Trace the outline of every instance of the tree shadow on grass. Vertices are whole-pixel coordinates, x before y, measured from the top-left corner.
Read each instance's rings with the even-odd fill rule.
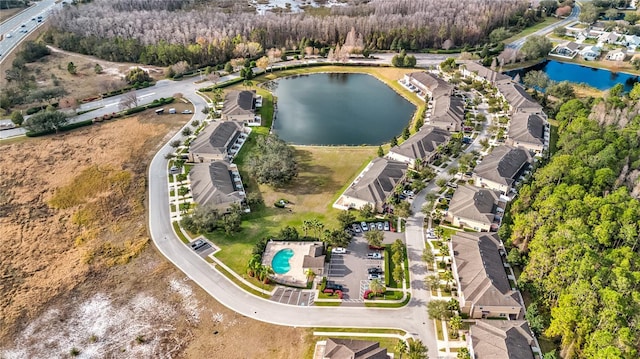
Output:
[[[311,152],[303,149],[295,149],[295,156],[298,163],[298,176],[290,183],[277,190],[296,195],[305,195],[322,193],[339,185],[332,179],[333,171],[331,168],[313,163],[313,156]]]

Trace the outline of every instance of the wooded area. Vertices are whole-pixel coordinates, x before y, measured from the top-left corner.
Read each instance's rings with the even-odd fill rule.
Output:
[[[250,43],[258,43],[262,49],[274,48],[303,49],[309,46],[319,48],[343,43],[352,27],[362,35],[365,48],[369,50],[411,50],[471,46],[485,42],[492,29],[520,24],[528,6],[527,1],[464,0],[379,0],[348,6],[332,7],[326,16],[316,16],[305,13],[263,14],[248,12],[246,6],[230,5],[228,1],[209,1],[204,4],[197,4],[190,1],[157,2],[148,0],[133,0],[119,1],[97,0],[85,5],[67,7],[53,17],[53,29],[46,39],[65,50],[94,55],[112,61],[136,62],[166,66],[185,60],[192,65],[210,65],[223,63],[234,57],[251,56],[245,51]]]
[[[510,245],[517,246],[524,254],[525,264],[519,285],[532,295],[534,311],[527,313],[533,331],[561,339],[564,358],[637,358],[640,341],[640,245],[639,241],[640,205],[638,197],[640,158],[640,117],[635,107],[640,86],[636,85],[637,89],[626,95],[612,91],[607,98],[584,102],[574,99],[563,104],[555,117],[559,122],[558,152],[553,155],[548,163],[537,170],[531,183],[523,186],[511,206],[500,230],[501,237]],[[607,113],[620,113],[623,108],[635,113],[628,122],[611,123]]]

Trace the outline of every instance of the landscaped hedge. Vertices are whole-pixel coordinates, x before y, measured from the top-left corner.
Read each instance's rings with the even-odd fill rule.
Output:
[[[325,277],[323,277],[320,283],[319,290],[322,294],[323,293],[326,287],[327,283],[327,278]]]
[[[124,88],[108,92],[102,93],[102,98],[106,98],[116,96],[124,93],[129,91],[133,89],[139,89],[149,87],[154,85],[156,83],[152,82],[146,82],[146,81],[142,83],[137,83],[131,86],[124,87]],[[89,101],[84,101],[88,99],[82,99],[84,100],[80,102],[90,102],[94,100],[96,99],[92,99]]]
[[[167,98],[163,98],[155,99],[152,103],[145,105],[135,107],[128,109],[123,113],[126,115],[128,115],[144,111],[144,110],[162,106],[174,102],[174,98],[173,97],[169,97]]]
[[[42,106],[38,106],[32,107],[27,109],[26,112],[27,115],[31,115],[46,109],[49,105],[40,105]],[[55,108],[58,108],[59,104],[58,102],[50,104]]]
[[[390,246],[386,246],[384,250],[385,268],[385,273],[386,275],[384,277],[386,286],[389,288],[392,275],[390,267],[391,259],[391,250]]]
[[[198,91],[203,92],[210,92],[217,88],[224,88],[244,81],[244,78],[241,77],[227,81],[223,83],[217,84],[213,86],[208,87],[199,89]]]
[[[62,132],[67,131],[78,128],[91,125],[93,124],[93,120],[85,120],[87,121],[83,121],[66,125],[59,128],[57,132]],[[28,137],[37,137],[46,135],[56,133],[56,129],[50,129],[50,130],[34,132],[27,132],[26,135]]]

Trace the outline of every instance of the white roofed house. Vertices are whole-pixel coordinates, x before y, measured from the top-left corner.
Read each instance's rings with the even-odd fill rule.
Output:
[[[582,56],[584,60],[589,61],[593,61],[599,58],[601,54],[601,48],[597,46],[588,46],[586,47],[580,51],[580,55]]]
[[[621,36],[621,35],[618,34],[614,32],[603,32],[598,38],[598,42],[603,43],[612,44],[616,43]]]
[[[334,208],[345,209],[359,209],[368,204],[372,205],[376,211],[381,212],[385,209],[387,198],[393,194],[396,186],[404,182],[408,166],[407,163],[397,161],[386,158],[375,158],[359,175],[347,189],[343,193],[333,205]]]
[[[464,185],[457,188],[450,202],[449,207],[445,218],[451,221],[452,225],[467,227],[479,231],[485,231],[496,230],[499,223],[499,219],[496,215],[500,198],[499,194],[496,191],[467,185]]]
[[[428,125],[423,127],[416,133],[400,145],[392,147],[386,157],[398,161],[406,163],[411,167],[415,167],[415,162],[418,158],[425,163],[429,163],[436,159],[438,155],[437,147],[445,145],[449,142],[451,137],[448,131]]]
[[[626,51],[623,49],[614,49],[616,50],[609,51],[606,56],[606,60],[613,61],[624,61],[624,60],[626,56]]]
[[[492,317],[513,320],[523,319],[524,315],[524,307],[520,294],[517,289],[512,287],[506,272],[501,251],[505,252],[497,234],[481,233],[458,232],[451,236],[450,249],[452,259],[452,271],[456,282],[461,311],[469,315],[471,319],[488,318]]]
[[[629,50],[634,51],[639,47],[640,47],[640,37],[635,35],[624,35],[623,43]]]
[[[504,195],[508,194],[513,187],[520,176],[528,169],[532,159],[529,150],[503,145],[494,148],[492,152],[485,156],[479,164],[474,168],[472,177],[476,186],[490,189],[498,191]]]

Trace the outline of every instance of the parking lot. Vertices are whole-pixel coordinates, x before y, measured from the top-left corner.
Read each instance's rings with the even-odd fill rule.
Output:
[[[272,300],[284,304],[300,306],[308,306],[313,305],[314,299],[314,295],[313,291],[292,288],[284,287],[278,287],[275,292],[271,299]]]
[[[376,252],[383,254],[383,251],[378,251],[370,250],[367,242],[362,232],[356,234],[348,247],[346,254],[337,254],[333,253],[329,265],[327,279],[344,287],[343,294],[344,294],[343,301],[348,302],[362,302],[364,293],[368,288],[368,269],[378,267],[384,272],[384,256],[380,259],[374,259],[366,257],[369,253]],[[404,234],[384,231],[384,244],[388,244],[392,243],[399,238],[404,240]]]

